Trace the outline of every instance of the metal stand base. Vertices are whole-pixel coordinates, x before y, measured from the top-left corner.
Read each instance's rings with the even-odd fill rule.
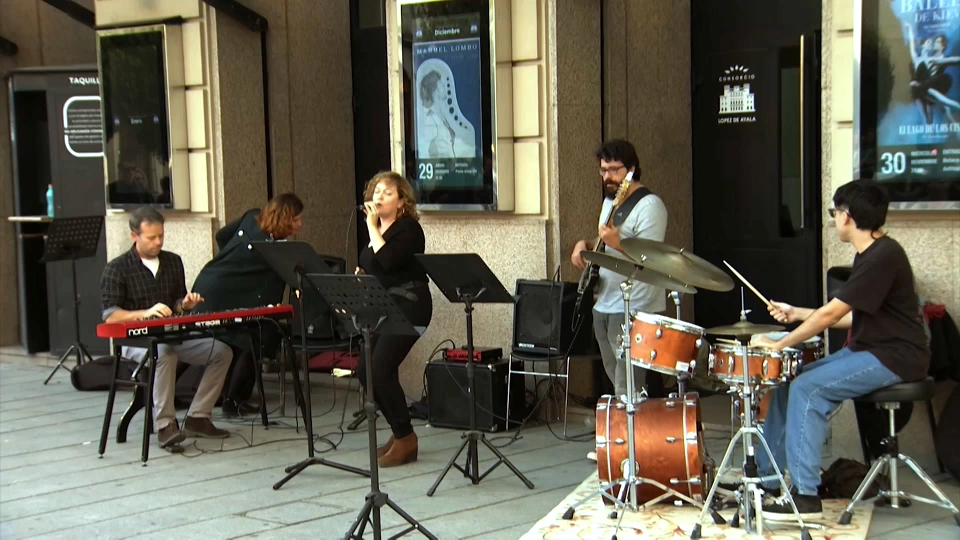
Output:
[[[414,531],[418,531],[430,540],[437,540],[437,538],[391,500],[386,493],[376,492],[371,492],[365,497],[365,502],[357,518],[343,540],[362,540],[367,525],[371,526],[376,540],[381,539],[380,526],[380,510],[384,505],[388,506],[411,525],[395,535],[391,536],[389,540],[394,540]]]
[[[462,445],[449,461],[435,482],[427,492],[427,496],[432,496],[443,479],[451,468],[455,468],[463,473],[464,477],[471,479],[472,484],[476,485],[491,472],[502,463],[508,467],[529,489],[534,489],[534,485],[494,446],[486,439],[484,434],[478,431],[471,431],[464,434],[465,439]],[[499,459],[485,473],[479,475],[478,441],[483,443]],[[463,467],[455,463],[463,450],[467,448],[467,456]]]
[[[953,514],[956,522],[960,527],[960,510],[945,495],[923,470],[916,463],[912,458],[899,452],[898,443],[894,423],[894,411],[899,404],[883,404],[889,412],[889,420],[890,436],[884,439],[881,444],[887,451],[874,462],[869,472],[855,493],[853,498],[837,522],[842,525],[846,525],[850,523],[855,505],[862,499],[876,479],[883,468],[887,470],[890,480],[890,490],[880,490],[875,504],[886,505],[895,508],[910,506],[913,500],[950,510]],[[898,484],[898,461],[906,463],[940,501],[935,501],[930,499],[906,493],[900,490]]]
[[[737,481],[742,484],[736,495],[738,502],[735,516],[732,519],[732,523],[738,524],[741,511],[744,517],[746,533],[764,535],[764,520],[762,510],[763,491],[758,484],[775,479],[779,481],[781,489],[792,509],[796,523],[801,527],[801,539],[811,540],[808,528],[823,529],[822,525],[805,523],[799,513],[781,472],[760,430],[755,427],[742,427],[737,432],[729,444],[704,505],[690,538],[697,539],[701,537],[701,526],[706,510],[710,509],[713,514],[711,504],[718,490],[720,478],[729,470],[733,469],[732,465],[733,451],[738,441],[744,437],[744,448],[745,460],[743,468],[744,476]],[[774,469],[775,475],[759,477],[753,449],[745,440],[755,436],[760,442]],[[715,524],[724,524],[723,516],[712,515]],[[752,525],[755,516],[750,507],[756,507],[756,528]],[[777,524],[788,524],[791,522],[777,521]]]
[[[91,356],[82,343],[77,342],[70,346],[66,352],[61,356],[57,365],[51,372],[44,382],[44,386],[51,380],[54,375],[60,368],[66,369],[68,368],[63,367],[64,362],[74,353],[76,356],[77,364],[78,368],[84,361],[90,362],[94,361]]]

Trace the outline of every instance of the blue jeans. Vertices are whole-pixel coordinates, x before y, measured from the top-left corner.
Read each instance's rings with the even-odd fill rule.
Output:
[[[785,463],[790,472],[792,484],[801,495],[817,495],[820,482],[821,451],[828,432],[829,423],[828,416],[839,407],[842,402],[900,382],[900,378],[880,363],[874,355],[866,351],[856,352],[844,349],[802,367],[798,376],[789,383],[774,390],[763,427],[763,435],[782,472]],[[759,440],[755,441],[756,457],[761,477],[774,474],[773,467]],[[764,483],[768,487],[779,487],[772,483]]]

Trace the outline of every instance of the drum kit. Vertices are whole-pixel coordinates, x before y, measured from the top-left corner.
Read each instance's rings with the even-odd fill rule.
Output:
[[[727,523],[715,508],[714,498],[720,490],[729,499],[735,499],[738,510],[730,525],[737,527],[742,514],[746,533],[763,534],[760,483],[777,480],[792,508],[803,539],[811,538],[807,529],[820,526],[805,523],[797,511],[783,477],[757,423],[758,393],[783,385],[797,375],[801,365],[823,355],[816,339],[801,347],[779,351],[750,345],[751,337],[765,334],[774,338],[784,327],[749,323],[742,301],[739,321],[731,325],[706,329],[680,320],[680,293],[695,294],[699,288],[721,292],[733,290],[734,282],[725,272],[691,252],[659,242],[633,238],[620,241],[624,256],[592,251],[581,252],[582,258],[626,278],[620,286],[624,303],[624,318],[618,356],[630,365],[678,377],[678,392],[662,399],[648,398],[644,389],[636,389],[633,369],[626,369],[626,396],[602,396],[596,407],[596,452],[600,489],[572,505],[562,516],[571,520],[577,508],[597,496],[614,508],[609,517],[617,519],[617,532],[626,511],[642,511],[658,502],[687,503],[702,509],[690,537],[700,538],[702,521],[708,512],[716,524]],[[706,453],[700,418],[699,393],[686,391],[685,384],[696,372],[728,385],[735,409],[740,409],[740,429],[733,435],[718,471]],[[641,312],[631,313],[631,290],[638,281],[670,290],[678,311],[676,319]],[[733,451],[738,441],[742,441],[744,461],[735,492],[719,488],[719,477],[732,470]],[[775,474],[759,478],[755,455],[755,440],[759,440],[775,469]],[[696,364],[707,334],[732,337],[712,346],[705,366]]]

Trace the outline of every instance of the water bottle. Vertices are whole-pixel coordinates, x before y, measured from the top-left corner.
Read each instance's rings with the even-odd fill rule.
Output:
[[[54,217],[54,209],[53,188],[52,184],[48,184],[48,188],[46,192],[47,208],[47,214],[50,218]]]

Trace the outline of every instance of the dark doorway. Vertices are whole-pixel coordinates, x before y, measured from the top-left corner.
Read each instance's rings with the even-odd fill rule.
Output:
[[[386,22],[384,1],[380,0],[351,0],[351,40],[353,95],[355,166],[357,204],[362,203],[364,187],[367,181],[380,171],[391,170],[391,162]],[[368,244],[369,238],[360,213],[356,214],[357,252]]]
[[[821,253],[820,94],[820,41],[821,5],[820,1],[762,0],[704,0],[692,2],[692,61],[694,252],[727,271],[722,261],[727,261],[768,298],[808,307],[820,306],[822,297]],[[741,283],[735,279],[737,287],[726,294],[702,290],[695,297],[696,324],[706,327],[734,323],[741,312]],[[744,288],[743,302],[753,323],[772,322],[761,300]]]

